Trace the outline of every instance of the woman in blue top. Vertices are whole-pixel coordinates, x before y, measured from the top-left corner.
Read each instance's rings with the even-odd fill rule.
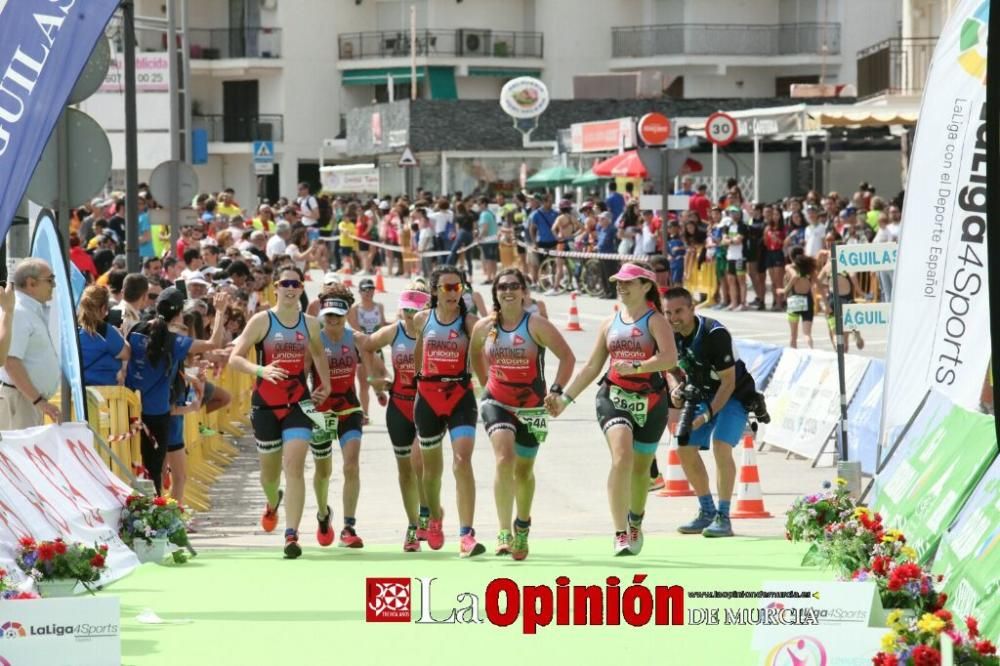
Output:
[[[111,386],[124,384],[126,366],[130,355],[130,347],[116,328],[107,324],[105,320],[109,311],[109,292],[105,287],[93,285],[87,287],[81,296],[77,316],[83,380],[85,386]]]
[[[214,301],[216,312],[212,338],[208,340],[195,340],[188,336],[174,333],[169,327],[182,325],[182,314],[185,300],[183,294],[174,287],[162,291],[155,305],[155,316],[136,325],[127,337],[133,351],[127,367],[126,386],[141,393],[143,429],[141,436],[141,452],[143,464],[153,481],[158,495],[161,491],[162,470],[168,444],[171,406],[171,388],[178,371],[188,354],[197,354],[219,348],[222,342],[225,328],[224,316],[229,302],[229,294],[221,293],[216,295]]]

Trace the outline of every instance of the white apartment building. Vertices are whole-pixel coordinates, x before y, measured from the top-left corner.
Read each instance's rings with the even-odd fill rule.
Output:
[[[431,99],[495,99],[505,81],[524,74],[541,77],[557,100],[574,97],[574,75],[642,71],[661,88],[652,92],[687,98],[784,96],[792,83],[815,82],[857,85],[857,51],[900,35],[901,26],[923,31],[921,6],[946,4],[949,0],[592,0],[188,0],[193,127],[207,133],[207,162],[195,166],[203,192],[233,186],[242,205],[252,205],[259,193],[292,193],[299,179],[315,181],[321,150],[328,162],[351,162],[344,140],[322,143],[345,135],[345,115],[351,109],[410,95],[410,6],[416,9],[416,60],[418,96]],[[169,97],[150,80],[164,76],[165,35],[147,30],[138,35],[141,80],[139,100],[139,179],[170,156]],[[117,183],[124,168],[123,94],[114,90],[94,95],[79,106],[107,128],[112,144]],[[251,153],[253,140],[273,140],[276,154],[274,177],[256,177]],[[164,18],[168,0],[135,0],[137,15]]]

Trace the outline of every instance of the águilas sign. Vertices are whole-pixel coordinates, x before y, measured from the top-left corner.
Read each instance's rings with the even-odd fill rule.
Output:
[[[549,93],[545,84],[538,79],[531,77],[519,77],[508,82],[503,87],[500,94],[500,106],[505,113],[515,119],[525,119],[534,118],[542,114],[549,104]]]
[[[667,143],[671,133],[671,125],[669,119],[662,114],[653,112],[646,114],[640,118],[637,129],[640,137],[646,145],[653,146],[663,145]]]

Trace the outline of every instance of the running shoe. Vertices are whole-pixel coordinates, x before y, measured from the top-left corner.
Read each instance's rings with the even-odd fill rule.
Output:
[[[511,547],[513,543],[513,537],[509,531],[502,528],[498,534],[495,555],[500,556],[511,555]]]
[[[855,342],[856,347],[859,351],[864,350],[865,342],[861,335],[860,331],[856,330],[853,331]]]
[[[699,510],[698,516],[690,522],[680,526],[676,529],[683,534],[701,534],[707,527],[711,525],[717,513],[703,510]]]
[[[301,556],[302,550],[298,542],[298,532],[289,528],[285,533],[285,539],[284,554],[286,559],[296,559]]]
[[[408,527],[407,529],[403,548],[404,552],[419,552],[421,548],[419,540],[417,536],[418,529],[414,527]]]
[[[634,555],[638,555],[642,550],[644,539],[643,533],[640,525],[629,524],[628,537],[631,553]]]
[[[427,541],[427,535],[429,519],[429,516],[418,516],[418,526],[416,530],[416,536],[418,540],[423,541]]]
[[[660,490],[665,487],[665,482],[662,473],[656,477],[650,479],[648,491],[651,492]]]
[[[614,551],[615,556],[629,556],[633,555],[629,538],[628,532],[624,532],[620,534],[616,534],[615,538]]]
[[[521,528],[515,527],[513,544],[511,550],[511,555],[514,560],[520,561],[525,559],[528,554],[528,540],[529,528]]]
[[[730,518],[721,514],[717,514],[711,524],[702,531],[702,535],[709,538],[726,537],[730,537],[734,536]]]
[[[318,527],[316,534],[317,541],[321,546],[326,547],[331,545],[335,538],[335,534],[332,529],[330,523],[332,516],[332,512],[328,504],[326,518],[322,518],[317,514]]]
[[[363,541],[357,534],[355,529],[350,526],[346,526],[341,530],[340,537],[340,541],[337,547],[345,548],[358,549],[363,548]]]
[[[460,542],[460,557],[465,558],[473,557],[483,554],[486,549],[484,545],[476,541],[475,536],[475,531],[471,530],[469,533],[461,537]]]
[[[430,518],[428,521],[428,526],[426,532],[426,540],[429,546],[433,550],[440,550],[444,544],[445,540],[443,529],[443,512],[442,510],[441,518],[437,520]]]
[[[278,523],[278,508],[280,507],[283,496],[283,491],[279,489],[278,494],[278,500],[276,504],[273,508],[266,502],[266,507],[261,519],[260,523],[263,530],[268,533],[273,532]]]

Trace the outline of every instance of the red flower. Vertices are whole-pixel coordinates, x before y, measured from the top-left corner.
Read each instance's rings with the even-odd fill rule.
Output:
[[[953,624],[953,617],[951,613],[942,608],[935,611],[933,614],[945,622],[947,628],[952,628]]]
[[[934,610],[945,608],[944,607],[949,596],[945,593],[938,594],[938,595]]]
[[[975,649],[982,655],[988,656],[989,655],[995,655],[997,651],[995,645],[990,641],[985,639],[975,643]]]
[[[872,560],[871,571],[875,574],[883,577],[887,575],[892,563],[890,558],[883,556],[877,556]]]
[[[108,547],[106,544],[102,544],[98,547],[98,551],[103,555],[106,555],[108,551]]]
[[[47,542],[43,542],[37,546],[39,560],[48,561],[52,560],[56,553],[54,544]]]
[[[901,589],[903,584],[902,581],[895,577],[890,577],[890,578],[887,584],[887,589],[891,591],[897,591]]]
[[[917,645],[911,654],[914,666],[940,666],[941,662],[941,656],[938,650],[925,645]]]
[[[61,539],[57,539],[54,543],[54,548],[56,553],[61,555],[66,553],[67,547],[65,543]]]
[[[37,594],[32,592],[28,592],[19,592],[13,599],[20,600],[31,599],[35,599],[39,598]]]
[[[0,568],[0,578],[2,578],[6,577],[7,573],[5,569]]]
[[[166,498],[161,496],[157,496],[153,501],[154,505],[159,507],[166,506],[167,502]]]
[[[104,567],[105,563],[105,559],[103,555],[99,554],[96,554],[91,558],[90,563],[94,568],[100,568]]]
[[[897,657],[893,654],[889,653],[889,654],[880,652],[872,660],[874,666],[898,666],[899,664]]]
[[[22,536],[19,540],[21,547],[27,549],[31,549],[35,548],[36,544],[33,538],[29,536]]]
[[[978,620],[973,616],[970,615],[965,618],[965,622],[968,629],[968,634],[970,638],[976,638],[979,634],[979,629]]]

